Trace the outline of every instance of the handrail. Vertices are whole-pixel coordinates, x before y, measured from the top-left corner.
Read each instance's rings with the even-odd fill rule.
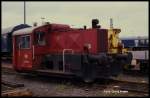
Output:
[[[19,48],[18,46],[19,50],[18,48],[19,52],[19,58],[20,56],[20,50],[21,44],[19,42]]]
[[[68,51],[72,51],[72,55],[74,53],[73,49],[63,49],[63,72],[65,72],[65,52]]]
[[[32,50],[33,54],[33,61],[35,57],[34,54],[35,56],[34,52],[35,53],[34,49],[34,45],[32,46],[33,48],[33,52]]]

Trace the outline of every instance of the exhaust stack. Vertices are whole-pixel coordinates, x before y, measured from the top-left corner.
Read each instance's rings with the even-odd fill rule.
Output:
[[[101,28],[100,24],[99,26],[98,23],[99,25],[99,20],[97,19],[92,19],[92,28]]]

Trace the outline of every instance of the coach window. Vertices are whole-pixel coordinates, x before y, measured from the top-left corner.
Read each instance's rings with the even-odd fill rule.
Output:
[[[35,34],[36,44],[42,46],[46,44],[45,37],[45,33],[43,32],[36,32]]]
[[[149,44],[149,40],[147,38],[146,43],[147,44]]]
[[[30,47],[30,36],[26,35],[27,36],[22,36],[20,39],[20,48],[23,49],[29,49]]]
[[[137,48],[139,41],[139,40],[135,40],[135,45]]]
[[[144,46],[145,40],[141,39],[143,40],[140,40],[142,46],[143,44]]]

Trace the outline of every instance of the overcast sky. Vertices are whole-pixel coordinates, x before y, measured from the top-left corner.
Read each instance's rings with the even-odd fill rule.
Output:
[[[113,18],[113,23],[115,28],[119,28],[123,31],[120,34],[121,37],[134,36],[148,36],[148,2],[26,2],[26,23],[32,26],[33,22],[37,22],[40,26],[42,19],[41,21],[41,17],[44,17],[46,22],[47,21],[54,23],[68,24],[74,27],[83,27],[83,25],[87,25],[87,27],[91,27],[91,21],[94,17],[95,18],[99,19],[101,27],[104,28],[109,28],[110,22],[110,18]],[[23,23],[24,23],[24,9],[23,2],[2,2],[2,28],[5,28]]]

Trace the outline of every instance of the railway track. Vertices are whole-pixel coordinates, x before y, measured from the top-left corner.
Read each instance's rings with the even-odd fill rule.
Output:
[[[141,70],[124,70],[123,73],[124,74],[135,76],[138,76],[136,75],[141,76],[148,76],[148,73],[147,72],[143,73],[145,72],[141,72]]]
[[[134,82],[128,81],[116,80],[112,80],[112,84],[116,85],[116,89],[117,88],[121,90],[125,90],[129,92],[134,92],[143,94],[141,93],[145,94],[148,94],[149,88],[149,84],[148,83]]]
[[[24,84],[13,83],[5,80],[3,80],[2,79],[1,84],[4,85],[15,88],[20,87],[24,87]]]
[[[2,89],[1,96],[4,97],[12,97],[27,96],[32,96],[32,92],[28,89],[24,87],[24,84],[19,84],[14,82],[10,82],[5,80],[2,80],[1,83]]]
[[[145,96],[147,96],[149,92],[148,93],[149,89],[149,84],[144,82],[134,82],[126,80],[126,81],[114,79],[106,79],[96,80],[95,83],[91,83],[87,84],[82,81],[79,81],[79,79],[72,79],[56,78],[53,77],[50,79],[46,77],[36,76],[31,78],[29,78],[37,81],[39,81],[43,80],[48,82],[51,83],[56,83],[61,84],[62,82],[65,86],[69,81],[69,84],[74,85],[74,87],[79,87],[85,89],[85,91],[87,91],[91,88],[96,89],[100,89],[98,90],[104,91],[106,89],[110,90],[111,88],[112,90],[117,92],[117,91],[121,92],[119,91],[124,91],[130,93],[135,93]],[[2,68],[2,72],[3,74],[16,75],[21,75],[10,68]]]

